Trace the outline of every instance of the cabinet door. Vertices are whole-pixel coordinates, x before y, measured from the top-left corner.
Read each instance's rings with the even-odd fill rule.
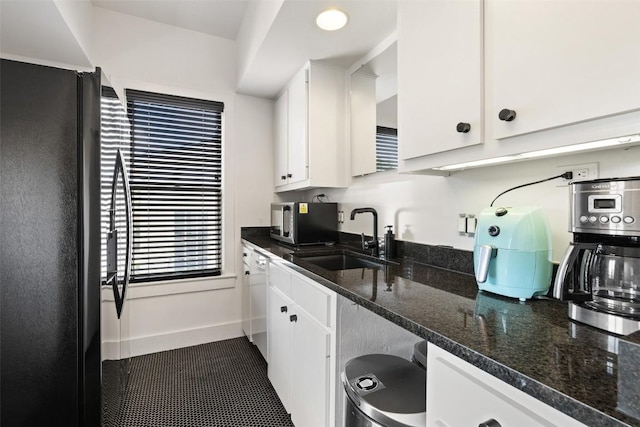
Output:
[[[274,159],[274,186],[277,187],[287,184],[288,142],[288,93],[286,90],[277,100],[275,104],[275,119],[274,138],[275,142]]]
[[[483,5],[482,0],[433,0],[429,1],[401,1],[398,5],[398,139],[400,159],[408,159],[482,143],[482,33]],[[457,123],[467,123],[471,127],[467,133],[458,132]]]
[[[330,333],[303,310],[295,309],[297,319],[292,325],[292,358],[291,409],[292,421],[296,426],[315,427],[327,427],[329,419],[329,391]]]
[[[493,126],[493,138],[498,139],[597,118],[640,108],[640,42],[640,26],[637,21],[640,14],[640,2],[623,0],[574,2],[570,1],[519,1],[487,0],[488,51],[492,56],[488,69],[492,82],[492,106],[488,112]],[[498,115],[502,109],[516,110],[516,118],[509,122],[499,120]]]
[[[350,123],[351,137],[350,141],[351,151],[351,175],[356,176],[368,174],[376,172],[376,76],[359,71],[351,75],[350,80]]]
[[[291,330],[289,317],[292,313],[293,304],[289,299],[272,286],[268,286],[268,291],[269,295],[268,300],[268,333],[267,333],[269,357],[268,364],[268,377],[285,408],[289,412],[291,412],[290,396],[291,378]]]
[[[582,423],[520,391],[485,372],[433,345],[429,345],[428,351],[427,402],[427,426],[477,426],[492,419],[504,426],[526,426],[530,427],[555,425],[566,427],[585,427]]]
[[[308,81],[307,74],[308,70],[304,69],[293,79],[288,89],[288,170],[287,175],[289,184],[299,182],[308,179]]]

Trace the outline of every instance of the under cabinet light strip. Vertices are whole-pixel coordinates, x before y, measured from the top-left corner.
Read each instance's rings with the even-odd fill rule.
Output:
[[[615,146],[638,143],[640,142],[640,135],[631,135],[629,136],[621,137],[559,147],[516,154],[512,155],[479,160],[448,165],[432,168],[433,170],[450,171],[459,170],[476,167],[492,165],[513,161],[523,160],[562,154],[605,148]]]

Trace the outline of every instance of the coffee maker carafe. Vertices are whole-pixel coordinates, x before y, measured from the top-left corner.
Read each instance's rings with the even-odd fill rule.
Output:
[[[569,300],[569,318],[616,334],[625,335],[640,330],[640,177],[575,182],[570,184],[571,204],[571,229],[573,240],[560,263],[554,284],[554,297],[563,300]]]

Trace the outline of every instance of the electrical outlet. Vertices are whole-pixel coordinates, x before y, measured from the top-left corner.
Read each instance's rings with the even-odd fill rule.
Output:
[[[559,175],[565,172],[571,171],[574,176],[570,179],[558,178],[556,187],[567,186],[569,182],[589,180],[598,179],[598,164],[596,161],[595,163],[564,165],[557,166],[555,169],[555,174]]]

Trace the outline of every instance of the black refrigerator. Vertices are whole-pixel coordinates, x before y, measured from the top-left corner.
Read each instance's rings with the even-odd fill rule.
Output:
[[[93,73],[83,73],[2,59],[0,67],[0,392],[0,423],[3,427],[24,426],[99,426],[101,417],[100,322],[100,69]]]

